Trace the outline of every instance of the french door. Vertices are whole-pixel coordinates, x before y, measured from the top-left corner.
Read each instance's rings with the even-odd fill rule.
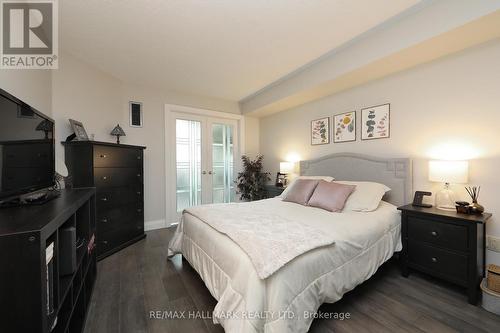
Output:
[[[238,154],[237,120],[202,116],[180,113],[172,113],[175,123],[175,178],[175,195],[171,197],[176,202],[171,206],[175,212],[173,219],[177,221],[184,209],[192,206],[211,203],[227,203],[235,200],[235,181],[234,159]]]

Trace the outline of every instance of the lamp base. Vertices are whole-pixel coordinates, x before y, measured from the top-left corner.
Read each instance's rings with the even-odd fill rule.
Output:
[[[436,203],[436,208],[443,210],[452,211],[456,210],[455,203],[455,196],[453,191],[449,189],[449,185],[450,184],[446,183],[444,188],[439,192],[436,194],[435,205]]]

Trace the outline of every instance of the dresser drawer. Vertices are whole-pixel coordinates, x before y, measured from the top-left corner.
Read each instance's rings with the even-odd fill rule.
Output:
[[[421,219],[417,217],[410,217],[408,219],[408,238],[437,245],[437,246],[465,252],[468,248],[467,227],[459,225],[450,224],[428,219]]]
[[[136,205],[120,206],[115,207],[107,210],[102,211],[98,211],[97,216],[97,229],[99,233],[105,231],[115,230],[116,229],[129,227],[133,225],[144,225],[144,215],[142,205],[142,203]]]
[[[466,284],[467,278],[468,256],[463,255],[429,245],[416,241],[410,240],[408,244],[408,257],[410,264],[415,264],[424,269],[431,274],[437,274],[459,283]]]
[[[142,186],[131,186],[127,187],[115,187],[109,188],[107,187],[99,189],[96,196],[97,204],[97,209],[102,211],[107,210],[113,207],[129,204],[142,203],[143,201],[143,195]]]
[[[94,167],[138,167],[142,165],[143,151],[140,149],[121,147],[99,146],[94,146]]]
[[[99,189],[113,187],[123,187],[124,185],[128,186],[143,185],[143,174],[141,168],[94,168],[94,182],[95,186]]]
[[[125,227],[108,231],[101,232],[97,242],[98,246],[98,255],[105,253],[119,246],[136,237],[141,236],[144,232],[143,225],[135,224],[137,225],[128,225]]]

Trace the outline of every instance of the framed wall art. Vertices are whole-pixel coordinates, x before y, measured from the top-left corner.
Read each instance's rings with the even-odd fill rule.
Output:
[[[311,145],[315,145],[330,144],[330,130],[329,125],[330,117],[325,117],[327,118],[323,118],[311,121]]]
[[[142,127],[143,125],[143,107],[142,103],[130,101],[129,104],[129,113],[130,127]]]
[[[336,115],[333,116],[334,129],[333,138],[334,143],[351,142],[356,140],[356,111],[351,111],[353,112],[348,112]]]
[[[384,104],[367,108],[361,109],[362,131],[361,140],[367,140],[385,138],[390,138],[390,104]]]

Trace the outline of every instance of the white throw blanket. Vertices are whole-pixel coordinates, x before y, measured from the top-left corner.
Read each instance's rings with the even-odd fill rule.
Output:
[[[256,209],[251,205],[244,203],[234,203],[230,204],[219,204],[198,206],[189,208],[184,211],[203,221],[216,230],[230,237],[249,257],[255,268],[260,279],[265,279],[296,257],[309,251],[320,247],[334,244],[335,240],[329,235],[316,228],[284,216],[263,210]],[[182,220],[176,233],[179,237],[174,237],[169,245],[169,256],[181,251],[180,237],[182,232]]]

